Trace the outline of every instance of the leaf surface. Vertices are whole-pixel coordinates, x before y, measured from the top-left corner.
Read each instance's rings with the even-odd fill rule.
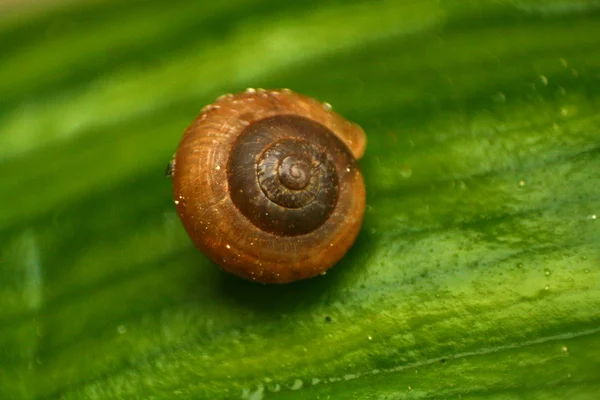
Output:
[[[205,398],[210,399],[507,399],[594,399],[600,389],[600,10],[596,1],[310,1],[240,0],[213,2],[154,0],[73,5],[0,19],[0,389],[1,399]],[[362,233],[346,257],[325,276],[285,286],[262,286],[225,275],[192,246],[176,216],[164,170],[185,128],[203,106],[222,94],[250,87],[287,87],[331,103],[338,112],[362,125],[368,135],[367,153],[360,162],[369,196]]]

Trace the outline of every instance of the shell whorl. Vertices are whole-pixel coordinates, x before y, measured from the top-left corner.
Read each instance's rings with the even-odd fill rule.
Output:
[[[247,127],[234,143],[228,163],[228,179],[232,201],[240,211],[256,226],[265,231],[276,234],[290,236],[306,234],[314,230],[323,224],[334,209],[338,200],[339,190],[339,180],[334,162],[329,154],[333,152],[349,152],[344,144],[328,129],[322,125],[303,117],[291,115],[281,115],[260,120]]]
[[[243,278],[264,283],[285,283],[320,275],[342,258],[358,235],[365,210],[365,186],[357,161],[365,151],[366,137],[363,130],[314,99],[285,89],[281,90],[252,90],[222,97],[204,108],[184,133],[172,164],[173,194],[177,211],[187,232],[197,247],[222,268]]]

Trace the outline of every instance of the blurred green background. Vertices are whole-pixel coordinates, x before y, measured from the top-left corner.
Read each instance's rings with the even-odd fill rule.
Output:
[[[596,1],[526,1],[341,0],[113,1],[62,4],[28,9],[3,8],[0,18],[0,399],[530,399],[597,399],[600,388],[600,3]],[[338,112],[365,127],[369,142],[361,164],[368,192],[368,206],[361,235],[347,256],[324,277],[283,286],[263,286],[239,280],[220,271],[192,246],[175,213],[165,168],[184,130],[203,106],[220,95],[250,87],[289,88],[331,103]]]

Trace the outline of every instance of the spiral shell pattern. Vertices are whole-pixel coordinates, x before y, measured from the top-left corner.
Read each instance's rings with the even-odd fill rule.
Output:
[[[197,247],[222,268],[244,278],[265,283],[285,283],[322,274],[342,257],[355,240],[361,226],[365,205],[365,190],[362,176],[356,160],[364,153],[366,138],[361,128],[331,111],[330,107],[305,96],[286,90],[249,90],[242,93],[224,96],[205,108],[185,132],[174,159],[172,171],[174,198],[177,210],[185,228]]]

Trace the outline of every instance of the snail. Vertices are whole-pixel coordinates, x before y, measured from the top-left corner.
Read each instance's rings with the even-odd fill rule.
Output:
[[[195,245],[222,269],[248,280],[264,283],[286,283],[323,274],[343,257],[359,233],[365,208],[365,186],[357,161],[364,153],[366,142],[365,132],[359,126],[346,120],[331,110],[331,106],[287,89],[277,90],[249,89],[241,93],[224,95],[204,108],[184,133],[170,167],[175,205],[184,227]]]

